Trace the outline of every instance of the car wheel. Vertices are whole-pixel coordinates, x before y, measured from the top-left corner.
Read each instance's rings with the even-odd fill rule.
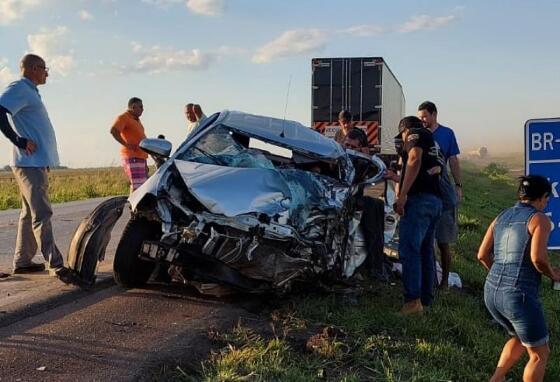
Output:
[[[124,287],[130,288],[143,286],[148,280],[155,267],[155,263],[144,260],[139,257],[143,241],[148,240],[155,240],[159,239],[161,233],[159,224],[140,218],[129,220],[124,230],[116,250],[113,267],[113,272],[116,283]]]

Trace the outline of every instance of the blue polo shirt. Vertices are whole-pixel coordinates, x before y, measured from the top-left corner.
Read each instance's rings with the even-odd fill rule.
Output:
[[[36,151],[30,155],[26,155],[24,150],[20,149],[15,146],[13,148],[13,165],[16,167],[51,167],[59,165],[59,158],[55,133],[46,109],[39,94],[37,87],[33,82],[23,76],[20,80],[11,83],[0,97],[0,105],[9,111],[11,115],[15,130],[20,137],[31,139],[37,146]]]
[[[433,133],[433,139],[439,144],[440,150],[444,156],[446,161],[447,162],[450,157],[455,156],[461,154],[453,130],[443,125],[439,125],[439,126]]]

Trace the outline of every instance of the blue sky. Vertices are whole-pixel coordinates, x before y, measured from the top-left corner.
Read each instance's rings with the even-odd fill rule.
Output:
[[[119,165],[118,145],[108,133],[115,116],[125,110],[128,97],[137,96],[144,100],[145,110],[142,120],[148,135],[165,134],[176,146],[183,140],[185,128],[183,105],[189,102],[200,103],[207,114],[224,109],[231,109],[283,118],[288,83],[291,79],[286,117],[310,125],[310,61],[311,57],[383,56],[404,88],[407,114],[414,114],[418,103],[428,99],[438,104],[440,122],[454,128],[463,152],[488,145],[490,153],[523,151],[523,124],[528,118],[559,117],[560,74],[558,70],[560,31],[558,25],[559,1],[374,1],[286,0],[282,1],[230,0],[0,0],[0,87],[19,77],[18,61],[25,52],[42,54],[51,70],[49,82],[40,89],[56,131],[62,163],[74,167]],[[0,140],[0,165],[10,163],[11,145],[3,136]]]

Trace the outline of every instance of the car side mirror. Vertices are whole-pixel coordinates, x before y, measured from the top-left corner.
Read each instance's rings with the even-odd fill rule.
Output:
[[[139,146],[142,150],[151,155],[157,158],[163,159],[167,159],[170,155],[172,147],[172,143],[164,139],[145,138],[140,142]]]

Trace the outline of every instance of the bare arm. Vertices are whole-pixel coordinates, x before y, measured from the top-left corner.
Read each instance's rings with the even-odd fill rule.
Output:
[[[457,184],[461,184],[461,170],[458,157],[456,156],[451,156],[449,159],[449,164],[451,172],[452,175],[456,185],[455,188],[457,196],[459,202],[462,198],[462,187],[458,186],[457,185]]]
[[[117,142],[119,142],[121,145],[126,147],[130,149],[136,149],[137,146],[135,145],[126,143],[122,138],[117,128],[113,127],[112,127],[110,131],[111,134]]]
[[[408,153],[408,157],[406,165],[406,170],[404,174],[404,178],[402,184],[399,188],[397,201],[395,207],[395,212],[402,216],[404,213],[404,206],[406,203],[407,195],[415,180],[420,170],[422,154],[423,150],[419,147],[412,147]]]
[[[405,174],[399,194],[407,195],[419,172],[420,171],[422,154],[423,150],[419,147],[414,147],[409,151]]]
[[[493,231],[495,223],[495,219],[490,225],[487,230],[479,248],[477,258],[484,266],[489,271],[493,263],[493,250],[494,242]]]
[[[551,226],[550,221],[547,216],[541,213],[537,213],[532,218],[528,225],[529,232],[532,236],[530,252],[532,263],[539,272],[555,281],[560,281],[560,272],[557,270],[552,268],[549,262],[548,255],[547,246],[549,235],[551,231]]]
[[[385,171],[384,177],[386,180],[390,180],[396,183],[397,183],[397,187],[400,180],[400,176],[392,170],[389,169]]]

